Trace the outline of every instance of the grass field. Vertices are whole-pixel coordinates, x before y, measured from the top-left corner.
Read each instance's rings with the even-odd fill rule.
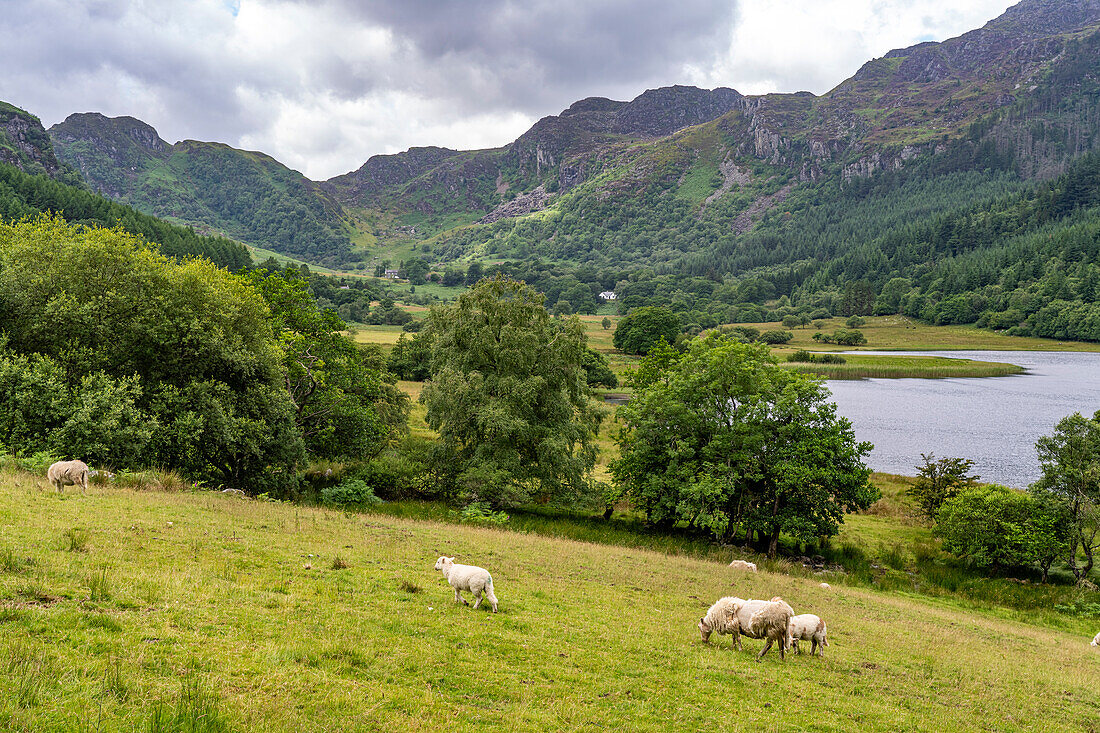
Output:
[[[932,326],[900,316],[866,317],[866,325],[859,328],[866,336],[868,345],[856,349],[883,350],[1006,350],[1051,351],[1100,351],[1100,343],[1090,343],[1012,336],[971,326]],[[845,351],[853,348],[819,343],[811,337],[818,332],[830,334],[837,330],[846,328],[844,318],[825,319],[821,328],[811,325],[789,329],[795,336],[787,346],[793,349],[803,348],[821,351]],[[783,329],[780,323],[738,324],[750,325],[762,331]]]
[[[782,362],[783,367],[796,371],[820,375],[828,379],[897,378],[922,378],[997,377],[1023,373],[1023,368],[1013,364],[931,356],[883,356],[846,354],[844,364]]]
[[[1069,633],[1001,614],[965,612],[951,604],[836,585],[828,591],[816,579],[767,572],[741,576],[715,561],[484,528],[326,511],[211,494],[144,492],[94,486],[86,497],[53,495],[39,478],[0,475],[0,663],[8,683],[0,687],[0,727],[31,731],[130,730],[627,730],[1098,730],[1100,654],[1088,646],[1084,628]],[[744,653],[700,642],[694,625],[715,597],[733,593],[746,597],[781,595],[801,611],[816,612],[828,621],[830,642],[825,658],[752,659],[761,644],[747,639]],[[502,613],[455,606],[451,591],[431,566],[441,553],[491,568]]]

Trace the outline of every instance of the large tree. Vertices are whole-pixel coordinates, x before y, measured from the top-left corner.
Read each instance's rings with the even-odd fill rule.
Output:
[[[1079,581],[1086,579],[1093,568],[1100,532],[1100,410],[1089,419],[1076,412],[1062,419],[1057,425],[1052,435],[1039,438],[1036,447],[1042,471],[1042,477],[1031,486],[1031,491],[1044,501],[1060,504],[1069,517],[1071,532],[1068,545],[1067,563]]]
[[[293,401],[296,422],[311,454],[326,458],[369,457],[378,453],[390,439],[407,427],[408,397],[394,386],[392,377],[384,372],[381,352],[375,347],[358,346],[344,333],[346,326],[332,309],[320,309],[308,290],[308,281],[292,269],[279,276],[264,270],[253,270],[240,276],[262,294],[271,312],[271,325],[283,351],[287,391]]]
[[[123,231],[68,225],[59,218],[43,218],[0,227],[0,326],[5,338],[0,359],[7,418],[2,418],[11,450],[52,450],[77,457],[85,455],[121,467],[157,465],[180,470],[189,476],[254,491],[288,489],[296,482],[294,469],[305,453],[296,424],[279,343],[273,336],[268,309],[259,294],[232,274],[198,258],[181,262],[154,253],[144,241]]]
[[[585,329],[576,318],[556,319],[547,312],[541,295],[528,285],[499,277],[483,280],[448,306],[434,308],[428,319],[432,337],[431,380],[422,393],[429,425],[438,431],[459,493],[468,500],[486,500],[502,506],[519,504],[533,499],[565,503],[579,499],[589,487],[596,456],[594,441],[602,411],[590,398],[584,366],[586,345]]]
[[[629,354],[645,354],[657,343],[662,340],[673,344],[680,331],[680,317],[666,308],[653,306],[643,306],[632,310],[620,320],[613,335],[613,346]]]
[[[868,483],[869,471],[863,463],[871,444],[856,442],[850,423],[838,415],[825,387],[816,379],[782,369],[763,344],[742,344],[735,339],[715,333],[691,342],[684,356],[676,356],[668,347],[656,350],[646,358],[634,380],[634,398],[618,412],[625,425],[618,439],[622,455],[611,466],[613,475],[633,504],[654,524],[670,526],[681,521],[730,541],[740,528],[775,554],[781,532],[803,542],[838,533],[845,512],[866,508],[878,498],[878,491]]]

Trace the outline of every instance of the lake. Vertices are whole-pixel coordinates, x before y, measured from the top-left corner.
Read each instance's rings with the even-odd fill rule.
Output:
[[[858,439],[876,445],[867,462],[876,471],[915,476],[921,453],[970,459],[983,480],[1023,488],[1041,475],[1034,447],[1037,438],[1050,432],[1060,419],[1077,411],[1089,417],[1100,408],[1100,353],[999,351],[937,351],[933,352],[888,352],[893,355],[920,354],[1014,363],[1028,369],[1026,375],[992,378],[835,380],[828,383],[840,413],[852,421]]]

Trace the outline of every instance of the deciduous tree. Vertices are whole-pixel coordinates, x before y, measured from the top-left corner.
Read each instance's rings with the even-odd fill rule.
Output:
[[[570,504],[584,496],[590,486],[590,474],[596,459],[595,437],[603,410],[590,399],[584,364],[586,341],[583,325],[575,318],[555,319],[546,311],[541,294],[524,284],[499,277],[482,280],[450,306],[434,308],[428,319],[432,336],[431,380],[422,393],[429,425],[438,432],[459,493],[469,500],[487,500],[500,507],[536,500]]]
[[[610,467],[615,478],[636,507],[654,524],[669,526],[681,521],[728,541],[741,529],[757,538],[774,556],[781,532],[803,541],[837,533],[845,512],[866,508],[878,498],[878,491],[868,483],[869,471],[862,461],[872,446],[856,441],[849,421],[837,414],[828,392],[818,379],[781,369],[765,345],[740,343],[736,338],[714,333],[691,342],[686,353],[678,357],[666,347],[652,350],[634,376],[635,396],[618,412],[625,425],[618,438],[621,455]]]

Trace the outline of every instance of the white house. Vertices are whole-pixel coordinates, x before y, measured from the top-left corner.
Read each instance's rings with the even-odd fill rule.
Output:
[[[611,301],[615,300],[617,296],[614,291],[607,290],[609,291],[604,291],[599,294],[600,298],[605,301]]]

